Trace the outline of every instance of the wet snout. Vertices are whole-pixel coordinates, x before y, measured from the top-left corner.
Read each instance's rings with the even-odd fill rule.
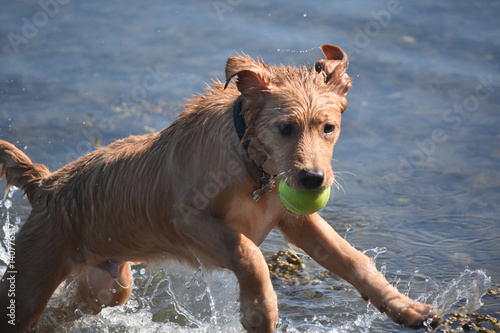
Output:
[[[304,188],[311,190],[319,189],[323,184],[325,179],[325,175],[323,170],[317,169],[301,169],[299,172],[299,181]]]

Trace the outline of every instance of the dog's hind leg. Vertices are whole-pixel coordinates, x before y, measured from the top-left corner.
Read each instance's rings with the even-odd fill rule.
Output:
[[[83,302],[87,304],[93,309],[94,313],[98,313],[104,306],[114,306],[123,304],[129,300],[132,289],[132,279],[130,269],[130,263],[124,261],[108,260],[96,266],[86,266],[84,270],[78,275],[78,291],[75,302]]]
[[[77,250],[68,242],[68,238],[63,235],[60,228],[49,220],[42,214],[37,215],[33,210],[26,222],[22,227],[10,251],[10,260],[5,274],[0,282],[0,333],[14,333],[23,332],[35,324],[45,307],[53,292],[72,270],[74,266],[71,256]]]

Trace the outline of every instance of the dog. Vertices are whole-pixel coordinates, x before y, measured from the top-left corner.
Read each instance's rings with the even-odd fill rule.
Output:
[[[277,297],[272,286],[266,261],[258,247],[273,228],[279,229],[290,243],[300,248],[321,265],[353,285],[365,299],[398,323],[410,328],[436,327],[440,319],[430,307],[411,300],[389,284],[371,260],[338,235],[318,213],[302,216],[293,215],[281,204],[276,182],[282,179],[296,190],[323,190],[335,182],[330,160],[340,132],[341,116],[347,106],[346,95],[353,81],[346,72],[348,61],[346,53],[337,46],[325,44],[320,47],[325,57],[312,66],[273,66],[244,55],[230,56],[225,67],[226,83],[215,81],[204,93],[191,99],[170,126],[157,133],[129,137],[94,151],[51,173],[44,165],[32,163],[25,154],[8,142],[0,141],[1,177],[6,176],[7,188],[13,184],[24,191],[33,209],[17,236],[15,243],[15,261],[11,262],[0,283],[0,332],[22,332],[35,324],[55,289],[68,277],[76,275],[80,282],[77,298],[87,302],[98,312],[102,307],[123,304],[128,300],[131,290],[130,263],[174,259],[197,267],[201,261],[233,271],[240,285],[241,325],[250,332],[274,332],[278,319]],[[12,281],[15,281],[15,298],[10,294]]]

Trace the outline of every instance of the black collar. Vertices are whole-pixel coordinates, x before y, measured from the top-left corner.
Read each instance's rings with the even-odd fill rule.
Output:
[[[264,171],[262,166],[258,165],[248,154],[248,150],[251,140],[249,139],[241,143],[250,159],[252,160],[262,174],[262,177],[260,181],[261,187],[254,192],[253,197],[254,201],[256,201],[263,195],[269,191],[273,187],[274,183],[274,176],[270,175]],[[243,118],[241,114],[242,108],[242,100],[241,95],[236,101],[234,106],[233,113],[234,123],[237,134],[241,142],[245,134],[247,128]]]
[[[241,115],[242,107],[242,99],[243,98],[239,97],[236,102],[234,106],[234,110],[233,114],[236,131],[241,142],[241,140],[242,140],[247,128],[243,118]],[[251,140],[247,140],[241,143],[246,152],[248,153],[248,148]]]

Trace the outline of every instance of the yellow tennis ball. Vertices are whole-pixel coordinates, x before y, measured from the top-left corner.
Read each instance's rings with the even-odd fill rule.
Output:
[[[280,180],[279,187],[280,200],[287,210],[297,215],[309,215],[316,212],[325,206],[328,201],[330,194],[330,187],[323,190],[314,191],[310,190],[297,190],[287,185],[283,179]]]

